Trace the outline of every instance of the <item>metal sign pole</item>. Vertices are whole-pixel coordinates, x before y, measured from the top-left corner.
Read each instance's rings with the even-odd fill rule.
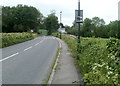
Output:
[[[61,26],[61,21],[62,11],[60,11],[60,31],[62,27]],[[61,35],[61,30],[60,33],[60,40],[62,38]]]
[[[78,43],[80,43],[80,23],[78,23]],[[80,0],[78,0],[78,16],[80,16]]]

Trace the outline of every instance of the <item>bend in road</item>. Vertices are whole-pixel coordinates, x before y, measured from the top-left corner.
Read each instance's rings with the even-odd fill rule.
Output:
[[[58,42],[54,37],[46,36],[44,37],[40,37],[36,39],[31,40],[26,42],[15,45],[5,48],[2,49],[2,60],[1,58],[2,66],[2,83],[5,84],[41,84],[45,83],[45,81],[49,75],[54,60],[58,49]]]

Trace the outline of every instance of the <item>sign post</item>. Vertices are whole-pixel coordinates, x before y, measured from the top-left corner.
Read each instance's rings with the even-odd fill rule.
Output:
[[[78,43],[80,43],[80,23],[84,22],[83,21],[83,10],[80,10],[80,0],[78,0],[78,10],[75,10],[75,22],[78,23]]]
[[[61,21],[62,11],[60,11],[60,31],[62,27],[61,25]],[[60,40],[62,38],[61,35],[61,30],[60,33]]]

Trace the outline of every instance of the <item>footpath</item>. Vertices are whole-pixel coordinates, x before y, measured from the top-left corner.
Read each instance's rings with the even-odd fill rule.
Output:
[[[74,58],[72,58],[69,51],[68,52],[68,47],[66,43],[62,40],[59,40],[62,46],[61,45],[62,49],[60,54],[60,58],[59,56],[58,61],[54,76],[53,77],[52,83],[50,84],[81,84],[80,78],[81,80],[81,74],[79,74],[77,70],[75,65],[75,61]]]

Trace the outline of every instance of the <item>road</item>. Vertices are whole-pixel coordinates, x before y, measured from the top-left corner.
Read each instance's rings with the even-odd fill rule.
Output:
[[[40,37],[26,42],[15,45],[5,48],[2,49],[2,60],[1,58],[0,62],[2,62],[2,84],[44,84],[47,79],[51,70],[52,65],[54,60],[55,59],[58,48],[59,47],[58,42],[54,37],[48,36],[43,36],[45,37]]]

